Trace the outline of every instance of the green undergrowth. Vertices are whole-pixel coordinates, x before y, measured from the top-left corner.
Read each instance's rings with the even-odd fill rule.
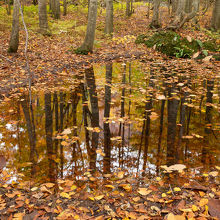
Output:
[[[167,55],[168,56],[180,58],[188,58],[192,57],[193,54],[199,51],[201,51],[200,56],[201,58],[207,56],[209,51],[213,52],[217,52],[219,50],[219,46],[216,43],[215,39],[211,40],[208,40],[203,42],[197,39],[182,37],[178,34],[174,32],[170,31],[165,32],[165,31],[161,32],[157,32],[151,36],[143,34],[138,36],[136,40],[136,44],[144,44],[148,47],[155,47],[156,50],[161,52]]]

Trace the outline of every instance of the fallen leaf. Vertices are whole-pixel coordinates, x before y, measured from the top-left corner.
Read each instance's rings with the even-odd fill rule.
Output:
[[[200,208],[201,207],[208,204],[208,199],[202,198],[199,203]]]
[[[209,199],[208,204],[209,212],[211,216],[216,218],[220,219],[220,200],[214,199]]]
[[[138,191],[138,193],[145,196],[146,195],[150,194],[152,191],[153,190],[149,190],[146,188],[139,188]]]

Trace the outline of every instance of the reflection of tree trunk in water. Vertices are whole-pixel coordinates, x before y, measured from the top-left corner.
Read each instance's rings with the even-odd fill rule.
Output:
[[[18,102],[17,104],[17,122],[16,126],[17,134],[17,142],[19,153],[19,162],[21,162],[21,142],[19,141],[21,141],[20,137],[21,139],[20,134],[20,121],[21,117],[20,106]]]
[[[152,106],[152,98],[153,94],[152,91],[155,85],[154,84],[154,73],[152,69],[150,69],[150,73],[149,88],[149,95],[146,96],[145,114],[145,124],[144,141],[144,156],[143,169],[145,172],[146,168],[148,152],[149,143],[150,125],[150,118]],[[146,84],[147,86],[147,83]]]
[[[204,139],[204,144],[202,150],[202,161],[204,168],[208,168],[207,167],[211,162],[212,161],[210,156],[209,153],[208,144],[209,146],[209,137],[212,132],[211,124],[212,122],[212,107],[211,105],[213,101],[212,98],[213,94],[212,91],[214,87],[214,80],[207,80],[207,85],[206,102],[206,112],[205,119],[206,125],[204,131],[205,132]]]
[[[60,107],[59,105],[60,109],[60,125],[59,130],[62,131],[63,131],[64,127],[63,129],[64,125],[63,127],[64,121],[64,96],[63,92],[60,92]],[[60,173],[62,179],[63,176],[63,172],[64,160],[63,147],[63,146],[60,142],[60,163],[61,169],[60,168],[61,175]]]
[[[88,154],[89,156],[90,154],[90,141],[89,132],[87,128],[88,126],[87,116],[89,115],[88,102],[86,95],[86,88],[83,86],[85,86],[82,82],[81,86],[82,94],[82,99],[83,117],[84,123],[85,133],[85,137],[86,147]]]
[[[54,105],[55,121],[55,131],[58,132],[59,128],[59,111],[58,100],[58,96],[56,92],[55,91],[53,98]],[[54,140],[55,150],[54,148],[55,152],[54,152],[57,159],[58,155],[58,148],[59,140],[57,139]],[[56,174],[58,174],[58,164],[56,161]]]
[[[165,104],[165,100],[162,100],[161,105],[160,123],[159,132],[158,148],[157,157],[157,173],[158,175],[160,164],[161,164],[160,160],[161,162],[161,145],[162,137],[163,129],[164,113]]]
[[[32,163],[31,170],[31,174],[34,175],[36,171],[35,169],[36,163],[35,155],[36,151],[36,136],[34,120],[34,116],[33,112],[32,103],[30,107],[29,104],[29,97],[25,95],[24,95],[23,99],[24,99],[21,103],[25,117],[28,133],[29,142],[30,146],[30,155],[29,159]]]
[[[73,122],[72,124],[74,128],[72,129],[74,129],[73,134],[76,138],[77,134],[77,127],[76,129],[77,123],[77,107],[79,100],[79,98],[76,92],[74,92],[71,94],[72,108],[72,114]],[[74,174],[77,174],[77,165],[76,160],[77,162],[76,151],[76,147],[77,145],[75,141],[72,145],[72,162],[76,163],[75,164],[75,169]]]
[[[53,121],[51,105],[51,95],[50,93],[46,93],[45,96],[45,123],[46,139],[47,151],[49,167],[48,174],[50,175],[48,175],[51,182],[55,182],[56,177],[55,176],[55,164],[53,156],[54,156],[53,149],[53,143],[52,139],[53,129]]]
[[[180,110],[180,119],[179,134],[178,143],[177,152],[178,158],[176,159],[180,162],[184,159],[182,146],[182,137],[185,131],[185,121],[186,109],[185,102],[186,96],[186,92],[183,93],[185,94],[181,97]]]
[[[93,128],[98,127],[99,127],[99,114],[98,101],[96,88],[94,72],[93,67],[85,70],[85,74],[88,87],[89,94],[90,98],[91,108],[91,125]],[[97,156],[96,151],[98,147],[99,132],[92,132],[92,145],[90,149],[90,169],[92,169],[94,171],[96,168],[96,158]]]
[[[175,93],[174,89],[174,85],[170,85],[168,84],[168,118],[167,137],[167,164],[169,165],[174,164],[176,163],[177,153],[175,146],[176,127],[176,123],[177,117],[178,107],[179,101],[174,97],[172,97],[172,93]]]
[[[125,140],[124,136],[125,126],[124,121],[122,122],[120,122],[119,131],[119,137],[120,135],[122,139],[121,146],[119,144],[119,167],[123,167],[123,163],[124,151]],[[121,113],[120,117],[123,118],[125,117],[125,91],[126,75],[126,65],[125,63],[124,68],[122,80],[122,87],[121,104]]]
[[[132,71],[131,67],[131,63],[129,63],[129,87],[130,85],[129,94],[129,100],[128,113],[128,117],[130,121],[131,102],[131,96],[132,92],[131,85],[131,75]],[[131,149],[130,146],[131,130],[131,125],[129,122],[128,127],[128,148],[127,146],[128,151],[127,158],[129,155],[129,149]]]
[[[104,173],[110,173],[111,157],[111,150],[110,133],[110,129],[108,121],[104,122],[104,151],[105,155],[104,158],[104,162],[103,167]],[[110,115],[110,111],[111,95],[111,91],[112,73],[112,63],[106,65],[106,77],[105,94],[105,98],[104,117],[107,121]]]
[[[186,136],[190,135],[189,134],[189,129],[191,117],[192,111],[192,107],[187,106],[187,115],[188,113],[187,117],[186,132]],[[186,141],[185,150],[185,160],[188,156],[188,144],[189,142],[187,138],[186,140],[185,143]]]

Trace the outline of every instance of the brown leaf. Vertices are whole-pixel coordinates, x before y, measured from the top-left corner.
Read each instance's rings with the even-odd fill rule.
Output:
[[[220,219],[220,200],[214,199],[209,199],[208,206],[210,215],[213,217],[215,217],[219,219]]]
[[[2,170],[5,166],[6,164],[6,160],[4,156],[2,155],[0,155],[0,170]]]

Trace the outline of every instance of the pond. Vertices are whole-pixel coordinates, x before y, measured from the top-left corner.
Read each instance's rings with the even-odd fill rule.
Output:
[[[68,82],[52,88],[33,88],[31,94],[27,91],[16,93],[2,101],[0,105],[0,154],[6,158],[6,166],[3,170],[4,177],[8,182],[15,181],[32,181],[36,183],[53,182],[61,178],[68,178],[78,180],[83,179],[88,171],[99,173],[99,176],[121,170],[132,175],[139,175],[158,176],[162,171],[161,165],[184,164],[190,169],[200,172],[220,164],[220,141],[220,84],[219,76],[214,74],[207,77],[190,69],[175,69],[171,72],[162,63],[156,63],[152,65],[147,65],[138,61],[124,63],[95,64]]]

